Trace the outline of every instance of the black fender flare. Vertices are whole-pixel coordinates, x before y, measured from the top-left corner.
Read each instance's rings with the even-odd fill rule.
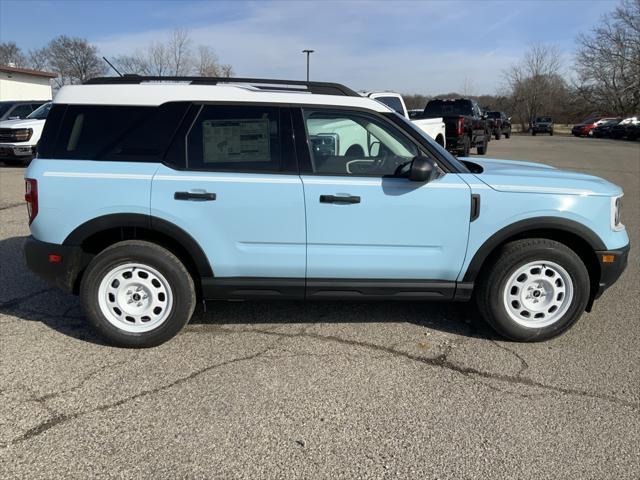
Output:
[[[86,239],[99,232],[115,228],[136,227],[158,232],[173,239],[181,245],[191,257],[201,277],[213,277],[213,271],[206,255],[196,240],[188,233],[181,228],[170,222],[160,218],[148,215],[128,213],[119,213],[117,214],[110,214],[94,218],[78,226],[65,238],[63,245],[74,246],[80,246]]]
[[[484,262],[491,253],[500,245],[510,238],[528,231],[534,231],[549,230],[561,233],[568,233],[579,237],[588,243],[594,251],[607,250],[606,246],[599,236],[589,228],[584,225],[572,220],[559,217],[535,217],[516,222],[503,228],[489,237],[475,253],[464,275],[463,282],[474,282]]]

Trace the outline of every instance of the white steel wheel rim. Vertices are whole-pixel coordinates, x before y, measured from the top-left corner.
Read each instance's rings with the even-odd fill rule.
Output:
[[[568,310],[572,302],[574,293],[573,283],[569,274],[563,267],[553,262],[539,260],[528,263],[517,268],[508,279],[504,288],[503,297],[506,310],[511,319],[520,325],[529,328],[540,328],[548,326],[560,320]]]
[[[132,333],[143,333],[155,329],[165,322],[170,314],[173,303],[173,294],[170,284],[162,274],[150,266],[138,263],[126,263],[113,268],[104,276],[100,284],[98,292],[99,307],[102,313],[109,322],[118,329]]]

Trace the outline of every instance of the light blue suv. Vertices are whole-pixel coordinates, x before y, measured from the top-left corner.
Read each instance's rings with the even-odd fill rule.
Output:
[[[388,107],[338,84],[274,80],[128,76],[94,79],[84,85],[63,87],[56,97],[40,141],[38,157],[25,173],[31,235],[24,247],[28,267],[63,289],[80,295],[88,319],[112,344],[139,347],[158,345],[177,334],[188,322],[198,301],[250,299],[476,300],[480,313],[502,336],[521,341],[545,340],[567,330],[620,275],[627,264],[629,240],[620,218],[621,188],[600,178],[534,163],[480,159],[457,159]]]

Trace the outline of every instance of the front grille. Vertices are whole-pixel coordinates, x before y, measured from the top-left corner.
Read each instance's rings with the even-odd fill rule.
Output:
[[[6,128],[0,128],[0,142],[16,142],[17,140],[17,135],[15,130],[14,129]]]

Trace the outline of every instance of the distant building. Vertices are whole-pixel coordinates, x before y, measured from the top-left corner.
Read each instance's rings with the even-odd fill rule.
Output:
[[[52,94],[51,79],[58,76],[53,73],[10,66],[0,65],[0,101],[15,100],[52,100]]]

